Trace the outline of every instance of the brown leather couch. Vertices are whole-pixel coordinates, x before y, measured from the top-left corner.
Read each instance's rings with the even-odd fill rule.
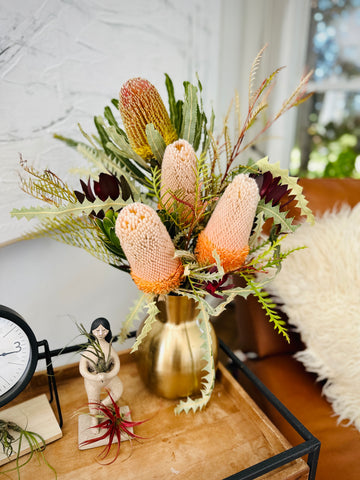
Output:
[[[321,443],[320,455],[316,478],[318,480],[360,480],[360,433],[352,426],[339,425],[330,405],[321,394],[322,384],[316,380],[316,376],[306,371],[302,365],[292,357],[294,353],[303,347],[300,339],[295,333],[291,333],[291,341],[289,345],[280,335],[276,334],[266,318],[256,299],[251,297],[246,300],[239,298],[236,304],[236,316],[238,324],[240,348],[245,353],[250,352],[255,353],[245,362],[263,382]],[[319,215],[326,210],[345,202],[352,206],[360,201],[360,180],[350,179],[302,179],[298,182],[303,186],[303,191],[315,215]],[[292,444],[296,445],[302,441],[298,435],[275,410],[275,409],[260,398],[256,398],[268,415]]]

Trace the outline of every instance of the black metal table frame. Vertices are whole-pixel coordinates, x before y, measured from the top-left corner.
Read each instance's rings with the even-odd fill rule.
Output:
[[[223,479],[224,480],[253,480],[288,463],[304,456],[308,454],[309,476],[309,480],[314,480],[315,478],[320,448],[320,441],[311,434],[306,428],[279,400],[258,378],[232,351],[220,338],[219,340],[219,346],[232,362],[232,364],[242,372],[271,404],[275,407],[282,416],[298,433],[305,440],[302,443],[276,455]],[[48,351],[45,354],[39,354],[39,358],[46,358],[49,365],[49,356],[53,357],[62,354],[78,351],[86,344],[80,344],[56,350]],[[60,405],[58,399],[55,377],[54,373],[52,377],[51,399],[53,398],[52,393],[52,388],[54,389],[58,410],[59,417],[62,424],[62,417]],[[135,337],[136,333],[131,331],[129,338]]]
[[[309,468],[309,480],[314,480],[315,478],[320,449],[320,441],[315,437],[311,433],[258,378],[232,351],[220,338],[219,340],[219,346],[230,359],[235,367],[239,369],[253,384],[261,393],[277,410],[282,416],[304,440],[302,443],[261,462],[258,463],[226,478],[225,480],[250,480],[255,479],[275,469],[301,457],[308,455],[307,461]]]

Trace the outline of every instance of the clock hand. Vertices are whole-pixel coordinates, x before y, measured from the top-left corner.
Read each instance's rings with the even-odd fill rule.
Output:
[[[14,350],[16,351],[5,352],[0,354],[0,356],[5,356],[10,354],[17,353],[20,351],[18,350]]]

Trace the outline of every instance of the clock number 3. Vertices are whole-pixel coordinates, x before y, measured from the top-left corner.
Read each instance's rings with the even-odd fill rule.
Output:
[[[4,352],[0,354],[0,356],[5,356],[10,354],[19,353],[22,349],[21,345],[19,341],[15,341],[17,342],[14,342],[14,350],[8,352]]]

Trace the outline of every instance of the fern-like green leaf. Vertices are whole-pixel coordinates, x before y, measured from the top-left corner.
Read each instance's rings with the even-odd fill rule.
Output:
[[[101,210],[107,211],[110,208],[117,210],[121,209],[129,203],[133,203],[130,197],[126,202],[120,198],[113,200],[109,198],[107,200],[103,201],[98,198],[97,197],[93,203],[85,199],[83,203],[80,203],[79,201],[56,207],[30,207],[28,208],[24,207],[20,209],[13,209],[11,212],[11,216],[18,218],[26,218],[29,220],[33,218],[58,217],[71,215],[76,216],[89,215],[93,210],[96,214]]]
[[[51,238],[62,243],[80,248],[84,250],[105,263],[120,269],[127,271],[128,267],[124,263],[123,259],[109,251],[101,240],[100,232],[93,221],[89,217],[85,216],[77,217],[67,216],[55,217],[50,217],[42,218],[40,222],[29,231],[24,234],[21,238],[25,240],[43,237]]]
[[[290,339],[287,332],[286,321],[282,320],[279,314],[276,310],[276,305],[271,298],[268,293],[260,288],[259,285],[248,276],[242,276],[245,278],[248,285],[252,290],[252,292],[257,299],[261,306],[265,311],[268,317],[270,322],[274,324],[274,329],[284,336],[288,343],[290,343]]]

